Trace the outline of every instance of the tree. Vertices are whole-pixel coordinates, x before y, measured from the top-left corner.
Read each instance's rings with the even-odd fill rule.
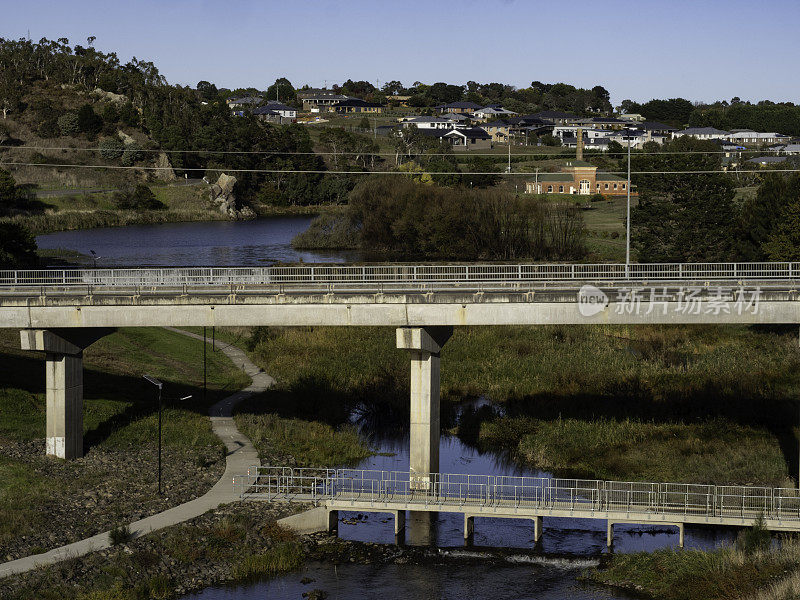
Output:
[[[363,131],[367,131],[371,129],[371,125],[369,119],[365,116],[359,121],[358,128]]]
[[[687,137],[682,137],[663,145],[663,152],[651,155],[636,154],[632,159],[632,170],[652,173],[635,176],[633,181],[639,188],[639,205],[632,208],[632,246],[638,250],[641,262],[722,262],[731,260],[736,254],[737,214],[734,202],[734,188],[730,177],[720,171],[720,161],[716,144]],[[708,174],[679,173],[683,171],[713,171]]]
[[[114,194],[114,199],[118,207],[122,209],[137,210],[160,210],[166,208],[165,205],[158,200],[148,186],[144,184],[137,184],[134,188],[125,190]]]
[[[90,104],[86,103],[78,110],[77,116],[78,126],[79,130],[91,138],[97,135],[101,130],[103,126],[103,120],[100,116],[96,114],[93,108]]]
[[[266,100],[271,101],[277,100],[281,102],[290,103],[295,103],[297,98],[295,89],[291,83],[287,78],[281,77],[276,80],[266,91]]]
[[[745,249],[745,257],[749,260],[760,260],[767,256],[770,260],[785,261],[800,261],[800,175],[795,174],[788,179],[779,175],[768,176],[761,185],[754,200],[748,201],[743,209],[743,216],[742,220],[747,236],[744,243]],[[748,256],[747,249],[756,250]]]
[[[115,160],[121,158],[125,149],[124,144],[117,138],[107,138],[100,141],[99,146],[101,156],[106,159]]]
[[[38,261],[37,252],[37,246],[34,237],[30,231],[20,225],[11,223],[0,223],[0,268],[10,268],[35,266]]]
[[[213,84],[207,81],[198,81],[196,88],[198,93],[202,99],[208,102],[215,101],[219,93],[217,87]]]
[[[58,118],[57,123],[62,136],[76,136],[80,131],[77,114],[73,112],[68,112]]]

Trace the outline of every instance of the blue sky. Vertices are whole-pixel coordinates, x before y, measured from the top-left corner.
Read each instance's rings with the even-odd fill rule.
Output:
[[[800,0],[637,0],[551,1],[527,0],[412,0],[384,2],[380,0],[263,1],[115,0],[0,0],[0,37],[69,38],[72,43],[84,43],[89,34],[97,37],[96,48],[116,51],[123,61],[133,56],[154,61],[170,82],[193,85],[202,78],[228,88],[250,85],[264,89],[279,76],[286,76],[296,85],[320,86],[345,79],[388,80],[461,83],[498,81],[524,87],[532,81],[564,82],[587,88],[600,84],[610,90],[613,102],[682,96],[691,100],[709,101],[737,96],[749,100],[800,101],[800,79],[795,72],[800,53]]]

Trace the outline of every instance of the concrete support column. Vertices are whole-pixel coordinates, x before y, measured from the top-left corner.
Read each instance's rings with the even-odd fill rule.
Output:
[[[474,539],[474,516],[470,516],[464,513],[464,537],[466,545],[471,545]]]
[[[538,544],[541,541],[543,525],[543,519],[540,515],[533,518],[534,522],[534,542]]]
[[[442,347],[452,334],[452,327],[428,327],[426,328],[398,328],[396,333],[397,347],[409,350],[411,359],[410,380],[411,403],[410,408],[410,455],[411,489],[423,491],[431,491],[431,475],[439,472],[440,413],[440,353]]]
[[[20,331],[22,350],[45,352],[46,392],[46,454],[65,459],[74,459],[83,456],[83,378],[82,355],[84,349],[93,342],[114,330],[104,328],[81,329],[25,330]]]
[[[684,548],[685,529],[685,525],[684,523],[680,523],[678,524],[679,536],[679,546],[680,548]]]
[[[83,456],[83,382],[82,353],[73,355],[46,353],[46,454],[65,459],[75,459]]]
[[[607,548],[611,548],[613,544],[613,524],[614,523],[609,520],[607,523]]]
[[[338,510],[328,510],[327,517],[327,531],[330,533],[338,533]]]
[[[404,531],[406,526],[406,514],[405,510],[395,511],[394,531],[396,540],[399,543],[401,535],[404,535]]]

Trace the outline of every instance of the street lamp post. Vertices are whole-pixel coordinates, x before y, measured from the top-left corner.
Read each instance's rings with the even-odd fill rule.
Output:
[[[630,190],[631,186],[631,134],[629,130],[628,134],[627,171],[627,195],[626,238],[626,277],[630,276],[629,272],[630,268],[630,250],[631,228],[631,219],[630,215],[631,207],[631,194]]]
[[[162,488],[162,396],[163,382],[149,375],[143,375],[143,378],[150,383],[157,387],[158,391],[158,494],[163,495]],[[182,401],[193,397],[190,395],[178,399]]]

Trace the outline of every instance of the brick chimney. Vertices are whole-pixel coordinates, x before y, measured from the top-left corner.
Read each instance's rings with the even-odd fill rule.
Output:
[[[584,147],[583,134],[583,129],[579,126],[576,133],[577,139],[577,144],[576,159],[582,162],[583,158],[583,151]]]

